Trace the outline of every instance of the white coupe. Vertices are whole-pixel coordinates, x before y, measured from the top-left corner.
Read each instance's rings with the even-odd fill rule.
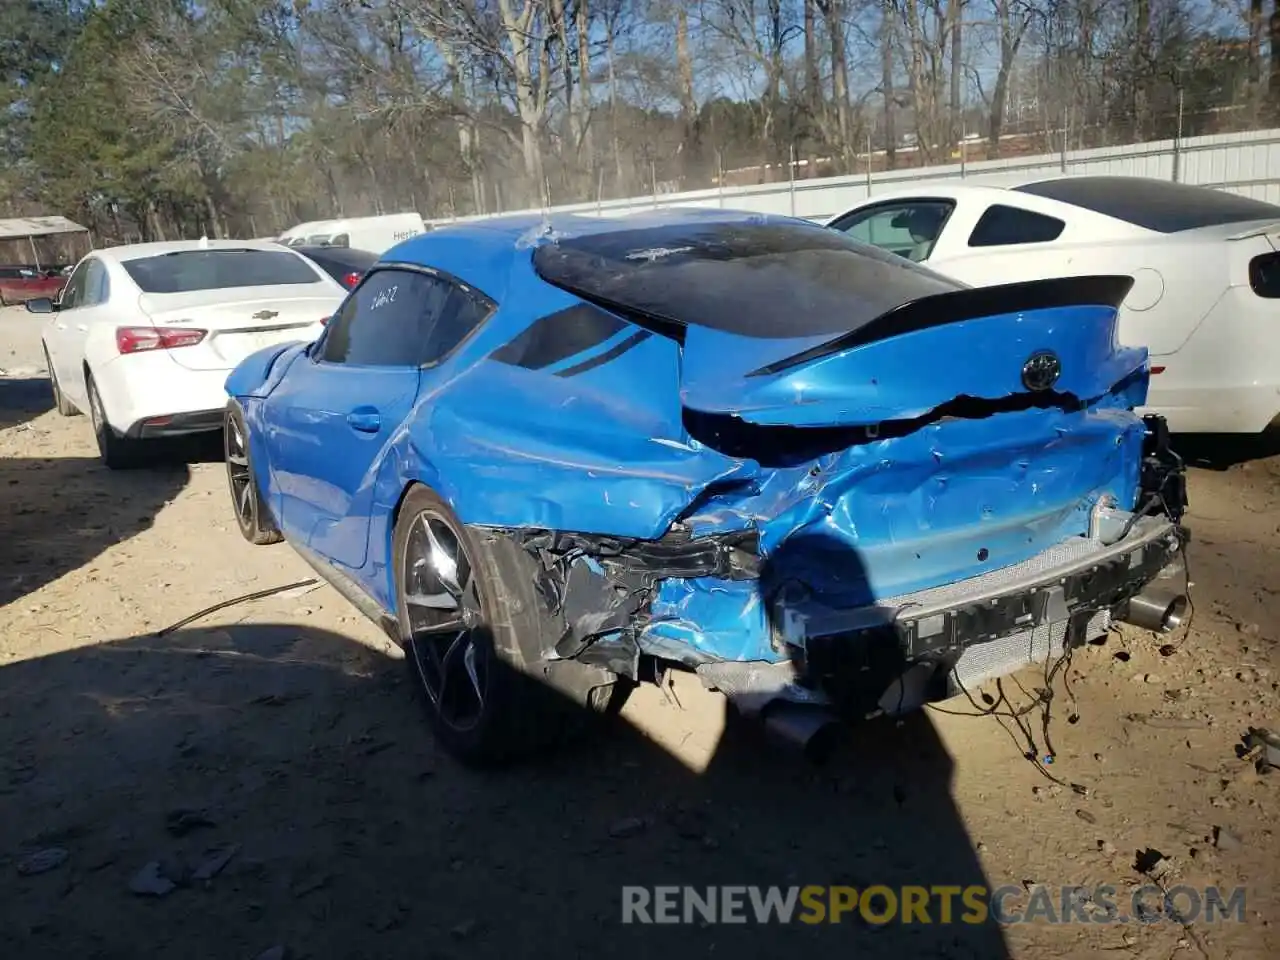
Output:
[[[84,411],[90,414],[103,462],[112,469],[140,465],[153,439],[222,429],[226,403],[224,384],[230,370],[246,355],[277,342],[315,339],[348,292],[304,256],[271,242],[199,240],[132,245],[94,250],[78,263],[57,301],[42,298],[26,302],[29,312],[50,315],[41,335],[56,407],[64,416]]]
[[[1125,343],[1149,348],[1152,376],[1147,409],[1165,415],[1172,431],[1183,433],[1259,433],[1280,415],[1280,206],[1216,190],[1139,177],[1061,176],[1047,179],[922,183],[876,196],[830,221],[828,226],[975,286],[1044,278],[1105,273],[1131,275],[1135,282],[1121,310],[1120,337]]]

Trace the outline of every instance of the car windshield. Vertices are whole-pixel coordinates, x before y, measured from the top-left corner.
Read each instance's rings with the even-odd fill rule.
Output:
[[[1059,201],[1157,232],[1168,234],[1205,227],[1262,220],[1280,221],[1280,206],[1215,189],[1140,177],[1069,177],[1018,186],[1015,191]]]
[[[179,293],[256,286],[309,284],[320,282],[320,277],[303,258],[288,252],[228,249],[184,251],[124,261],[124,268],[144,293]]]
[[[699,325],[742,336],[761,338],[798,338],[850,333],[903,303],[964,288],[962,284],[838,232],[793,220],[697,221],[568,237],[538,248],[534,255],[535,268],[546,281],[606,305],[681,324]]]

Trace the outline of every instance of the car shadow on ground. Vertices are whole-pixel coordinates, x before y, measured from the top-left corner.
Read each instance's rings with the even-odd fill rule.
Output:
[[[210,463],[219,463],[225,461],[224,439],[221,430],[213,432],[205,432],[157,441],[156,462],[163,464],[183,463],[187,464]]]
[[[45,378],[8,378],[0,377],[0,430],[20,425],[31,420],[52,408],[53,402],[49,380]]]
[[[820,769],[765,740],[754,724],[730,721],[708,766],[696,773],[619,717],[604,721],[586,741],[507,771],[479,773],[459,767],[434,748],[402,661],[325,630],[294,624],[242,624],[120,640],[0,667],[0,740],[8,748],[0,778],[0,921],[19,957],[180,956],[191,958],[251,957],[279,945],[292,957],[334,958],[573,956],[737,956],[1008,957],[1001,930],[991,922],[873,927],[851,914],[838,924],[622,925],[622,885],[982,884],[986,882],[951,796],[952,762],[926,716],[867,728]]]
[[[150,528],[157,513],[187,485],[191,471],[182,463],[135,471],[110,471],[95,458],[74,457],[48,458],[0,457],[0,606],[6,605],[92,560],[109,547]]]
[[[1280,456],[1280,429],[1274,427],[1260,434],[1183,434],[1173,437],[1172,446],[1188,465],[1216,471],[1224,471],[1241,464]]]

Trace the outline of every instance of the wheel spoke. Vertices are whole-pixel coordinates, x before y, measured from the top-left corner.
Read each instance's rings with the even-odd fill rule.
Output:
[[[460,602],[463,608],[477,615],[481,613],[481,606],[478,587],[469,568],[467,581],[464,585]]]
[[[459,600],[447,592],[440,593],[411,593],[406,595],[405,599],[409,605],[425,609],[440,611],[454,611],[460,608]]]
[[[475,630],[483,620],[482,592],[465,547],[462,533],[447,519],[430,511],[422,511],[414,521],[402,558],[403,601],[419,676],[440,721],[459,731],[471,728],[480,721],[484,711],[485,650],[480,647]]]
[[[460,544],[455,543],[455,549],[450,551],[437,535],[430,518],[424,515],[422,523],[428,541],[430,553],[429,562],[443,586],[455,597],[462,597],[462,587],[459,581]],[[464,573],[470,574],[464,569]]]
[[[451,632],[456,633],[467,629],[466,622],[460,617],[451,617],[445,620],[433,622],[416,623],[412,624],[415,634],[421,633],[433,635],[446,634]]]
[[[460,632],[454,638],[439,661],[440,669],[440,684],[437,699],[438,704],[442,710],[446,700],[446,694],[450,689],[449,682],[452,672],[455,668],[456,653],[465,648],[469,648],[469,634],[465,632]]]
[[[476,662],[477,658],[476,648],[474,642],[469,642],[463,656],[464,667],[471,682],[477,704],[483,707],[483,696]]]

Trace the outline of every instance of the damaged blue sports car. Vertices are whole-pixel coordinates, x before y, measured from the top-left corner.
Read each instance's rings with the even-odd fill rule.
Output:
[[[275,344],[246,358],[227,380],[226,448],[230,490],[241,531],[253,544],[285,540],[401,645],[441,744],[470,763],[509,760],[550,742],[636,684],[683,669],[800,744],[843,720],[914,709],[1038,661],[1049,662],[1124,620],[1159,632],[1175,628],[1185,612],[1185,476],[1160,418],[1137,416],[1149,386],[1147,351],[1116,343],[1117,309],[1133,283],[1127,276],[1083,276],[972,289],[810,222],[719,210],[673,210],[620,218],[506,217],[445,228],[399,243],[365,276],[312,344]]]

